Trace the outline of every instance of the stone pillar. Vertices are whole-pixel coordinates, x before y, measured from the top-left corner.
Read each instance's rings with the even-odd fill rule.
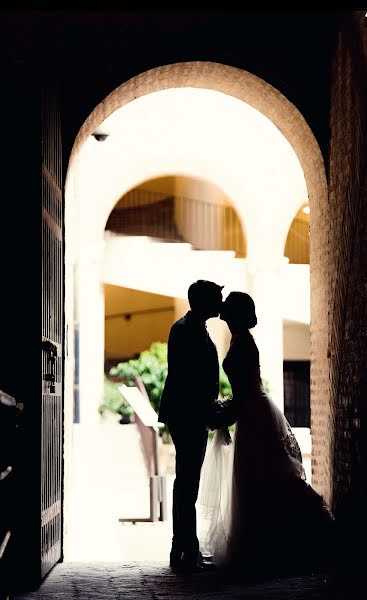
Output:
[[[283,318],[282,295],[282,278],[284,266],[288,263],[288,259],[275,257],[255,257],[247,259],[248,273],[248,292],[252,297],[255,303],[258,322],[257,326],[251,331],[259,350],[260,357],[261,377],[269,382],[270,395],[280,409],[284,411],[283,376]]]
[[[79,323],[79,382],[80,404],[80,421],[82,425],[97,425],[100,421],[98,407],[102,401],[103,389],[104,357],[104,294],[101,276],[102,272],[103,244],[94,244],[90,243],[82,245],[80,256],[78,285]]]

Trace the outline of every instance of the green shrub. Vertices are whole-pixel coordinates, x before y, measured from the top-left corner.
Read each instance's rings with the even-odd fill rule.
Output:
[[[222,398],[227,397],[233,398],[232,397],[232,389],[227,376],[222,366],[220,366],[219,377],[219,393]]]
[[[151,404],[155,411],[158,412],[160,400],[167,374],[168,367],[167,364],[167,343],[153,342],[148,350],[143,351],[137,359],[132,359],[126,362],[120,363],[110,369],[110,375],[116,377],[122,378],[128,386],[135,386],[135,377],[140,376],[146,389]]]
[[[120,378],[127,386],[135,386],[135,377],[140,376],[144,384],[152,407],[158,414],[161,396],[168,371],[167,354],[167,343],[155,342],[151,344],[150,348],[142,352],[137,359],[132,359],[126,362],[122,362],[111,368],[109,372],[111,376]],[[121,397],[118,401],[112,390],[108,392],[108,401],[105,400],[104,405],[107,404],[110,410],[115,410],[109,406],[118,408],[115,412],[122,414],[121,410],[126,410],[127,403],[122,398],[120,393],[116,389],[116,393]],[[219,375],[219,393],[221,397],[232,397],[232,389],[226,374],[221,365]],[[170,441],[168,430],[165,428],[161,430],[161,434],[164,441]],[[269,383],[263,379],[263,385],[266,392],[269,393]],[[231,425],[230,430],[235,428]],[[190,364],[189,357],[188,358],[188,365]]]
[[[110,369],[110,375],[124,379],[126,385],[135,386],[135,377],[140,376],[146,389],[151,404],[155,411],[158,412],[160,401],[168,371],[167,354],[167,343],[153,342],[148,350],[143,351],[137,359],[132,359],[128,361],[120,363]],[[219,380],[219,392],[222,397],[228,396],[231,397],[232,391],[227,376],[221,366]]]
[[[268,380],[266,379],[262,379],[262,382],[263,388],[267,395],[270,395],[270,384]]]
[[[127,402],[116,387],[120,384],[115,382],[110,381],[106,376],[104,379],[104,392],[103,401],[98,409],[100,414],[104,415],[105,411],[108,411],[119,414],[123,417],[128,418],[133,414],[133,410]]]

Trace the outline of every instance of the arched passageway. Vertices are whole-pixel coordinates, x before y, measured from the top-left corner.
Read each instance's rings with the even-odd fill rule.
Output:
[[[246,234],[247,254],[243,276],[244,286],[255,298],[261,318],[256,334],[263,358],[262,366],[265,377],[271,381],[272,395],[281,407],[283,402],[283,325],[281,283],[285,266],[284,249],[289,227],[299,208],[308,201],[312,210],[314,203],[326,202],[326,182],[322,156],[316,140],[302,115],[280,92],[251,73],[223,65],[203,62],[191,62],[159,67],[135,77],[112,92],[90,115],[77,136],[70,159],[66,185],[66,312],[68,321],[78,320],[80,324],[80,371],[81,419],[95,424],[103,377],[103,296],[101,285],[104,262],[104,229],[112,209],[121,197],[148,178],[178,174],[207,180],[221,189],[230,198]],[[67,424],[72,421],[73,355],[68,356],[65,379]],[[79,275],[78,302],[73,305],[73,277],[77,271]],[[69,348],[73,347],[73,328],[69,327]],[[89,342],[87,332],[93,330],[93,345]],[[79,304],[79,315],[73,312]],[[273,346],[269,352],[269,336]]]
[[[81,190],[75,190],[75,167],[86,155],[88,145],[89,159],[96,160],[94,168],[100,171],[98,181],[102,182],[100,157],[96,159],[95,139],[89,137],[102,123],[105,128],[113,127],[113,120],[122,108],[137,110],[158,95],[158,90],[166,90],[173,95],[181,88],[195,88],[208,93],[208,89],[222,92],[228,100],[235,98],[242,100],[238,105],[257,108],[253,112],[267,117],[266,121],[274,126],[275,132],[283,132],[288,147],[295,150],[294,158],[305,180],[305,187],[294,192],[275,185],[275,171],[267,172],[267,164],[263,165],[263,180],[268,181],[268,188],[247,190],[244,181],[239,184],[220,168],[220,164],[209,159],[204,152],[205,147],[200,148],[201,153],[194,155],[193,145],[189,139],[187,152],[192,158],[190,163],[182,150],[180,156],[171,156],[169,161],[157,152],[158,138],[153,139],[153,156],[142,156],[142,148],[151,145],[152,140],[140,139],[140,160],[133,158],[133,162],[119,166],[119,176],[113,180],[112,174],[102,181],[108,181],[109,193],[103,186],[98,189],[99,199],[102,193],[111,198],[108,202],[86,201],[89,213],[97,207],[100,216],[93,219],[96,228],[88,227],[90,239],[100,234],[112,208],[123,192],[122,181],[126,191],[134,186],[143,178],[154,174],[188,170],[193,175],[206,176],[213,181],[220,184],[237,208],[244,227],[250,220],[250,215],[240,210],[246,196],[249,205],[251,197],[254,206],[260,197],[268,201],[267,227],[261,231],[250,225],[251,237],[247,231],[249,268],[258,272],[269,269],[269,260],[281,267],[286,235],[294,213],[305,200],[304,194],[308,194],[311,207],[313,202],[325,196],[326,186],[321,155],[316,141],[302,116],[279,92],[255,76],[231,67],[206,63],[182,63],[152,70],[129,81],[113,92],[89,117],[79,133],[71,156],[67,184],[67,211],[66,224],[71,223],[78,203],[74,198],[81,197]],[[287,206],[285,196],[293,194],[293,204],[288,202],[288,214],[284,217],[286,226],[278,230],[278,238],[269,249],[265,247],[268,241],[275,237],[273,228],[269,227],[276,214],[278,205]],[[233,161],[233,172],[251,172],[251,166],[246,164],[247,159],[231,146],[231,139],[225,150],[233,158],[237,154],[237,164]],[[278,174],[278,182],[283,177],[283,182],[287,181],[285,174]],[[125,122],[124,137],[130,139]],[[260,242],[262,251],[252,248]],[[216,127],[211,122],[212,132],[217,135]],[[133,147],[130,143],[129,153],[133,156]],[[77,154],[86,141],[83,152]],[[129,134],[137,139],[137,132]],[[258,185],[259,177],[257,172],[257,180],[254,185]],[[104,144],[113,143],[108,139]],[[111,114],[110,121],[105,119]],[[269,194],[273,196],[269,203]],[[256,256],[257,264],[253,264]]]
[[[4,354],[2,388],[16,389],[17,400],[25,402],[29,418],[27,424],[30,443],[25,446],[33,458],[22,461],[25,466],[20,488],[29,490],[29,502],[18,521],[30,530],[24,536],[27,549],[20,555],[28,559],[39,554],[39,477],[40,473],[38,421],[41,417],[38,360],[40,318],[18,319],[23,310],[25,281],[28,294],[28,316],[38,315],[40,280],[39,198],[41,147],[35,150],[34,141],[39,135],[39,95],[42,84],[54,89],[47,67],[40,82],[40,59],[51,67],[58,83],[65,84],[63,98],[65,114],[62,149],[53,148],[59,161],[62,150],[68,154],[77,129],[93,106],[121,81],[156,65],[200,58],[230,62],[270,80],[295,102],[310,123],[327,159],[329,200],[326,204],[326,186],[321,180],[321,194],[310,197],[312,203],[311,230],[312,297],[313,395],[314,480],[336,509],[345,505],[350,534],[346,545],[351,564],[361,557],[353,537],[365,520],[366,475],[365,462],[365,310],[366,282],[365,257],[366,221],[365,217],[366,197],[366,32],[364,11],[343,11],[339,14],[304,12],[274,12],[271,19],[264,17],[264,12],[238,15],[217,13],[215,17],[189,14],[182,21],[173,14],[146,18],[141,14],[99,12],[87,17],[79,12],[59,14],[24,13],[4,15],[4,77],[9,81],[4,124],[10,146],[4,156],[5,188],[9,198],[13,197],[16,181],[19,202],[4,203],[5,222],[17,223],[17,237],[12,227],[4,228],[2,239],[5,255],[18,254],[20,235],[28,249],[27,264],[21,278],[10,260],[5,271],[4,282],[12,294],[4,294],[3,331]],[[180,83],[210,87],[213,73],[218,87],[218,71],[208,62],[205,77],[200,72]],[[32,351],[24,363],[23,379],[19,379],[17,357],[20,339],[26,339]],[[135,78],[132,87],[156,90],[159,84],[151,71],[147,79]],[[173,64],[155,71],[164,73],[163,87],[171,85],[170,75],[181,68]],[[278,93],[271,90],[257,102],[276,106]],[[60,122],[60,111],[56,110],[45,121],[46,128],[55,133],[55,116]],[[95,124],[104,119],[110,108],[103,101]],[[111,32],[110,25],[123,26],[124,36]],[[62,200],[62,183],[53,187],[53,193]],[[183,67],[185,73],[201,69],[197,62],[191,67]],[[163,34],[151,37],[152,24]],[[67,327],[73,328],[68,304]],[[242,87],[236,68],[236,80],[233,87]],[[304,133],[302,124],[291,140]],[[23,89],[28,89],[27,104],[23,102]],[[308,189],[312,174],[308,168],[306,178]],[[46,42],[38,46],[42,29]],[[56,65],[66,76],[62,83]],[[282,119],[274,119],[278,127],[282,131]],[[249,81],[249,95],[256,91]],[[135,98],[133,90],[125,102]],[[20,207],[26,217],[19,220]],[[22,140],[14,132],[14,122]],[[188,52],[188,30],[191,48]],[[242,35],[245,27],[250,35]]]

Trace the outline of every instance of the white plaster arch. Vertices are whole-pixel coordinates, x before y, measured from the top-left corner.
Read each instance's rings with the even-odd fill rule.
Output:
[[[173,88],[143,96],[118,109],[99,126],[101,130],[110,132],[110,136],[102,143],[89,136],[78,155],[81,222],[89,224],[82,232],[91,240],[101,236],[108,217],[114,205],[123,194],[144,180],[170,174],[183,174],[208,180],[218,186],[232,202],[246,231],[248,256],[282,256],[289,221],[295,210],[307,200],[307,189],[301,165],[291,145],[270,120],[257,110],[234,97],[211,90],[190,88]]]

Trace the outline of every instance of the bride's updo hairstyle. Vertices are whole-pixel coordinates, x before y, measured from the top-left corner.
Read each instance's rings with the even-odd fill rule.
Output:
[[[221,313],[221,318],[227,322],[231,327],[231,329],[240,331],[245,328],[250,329],[256,326],[257,320],[254,302],[250,295],[243,292],[231,292],[226,299]]]

